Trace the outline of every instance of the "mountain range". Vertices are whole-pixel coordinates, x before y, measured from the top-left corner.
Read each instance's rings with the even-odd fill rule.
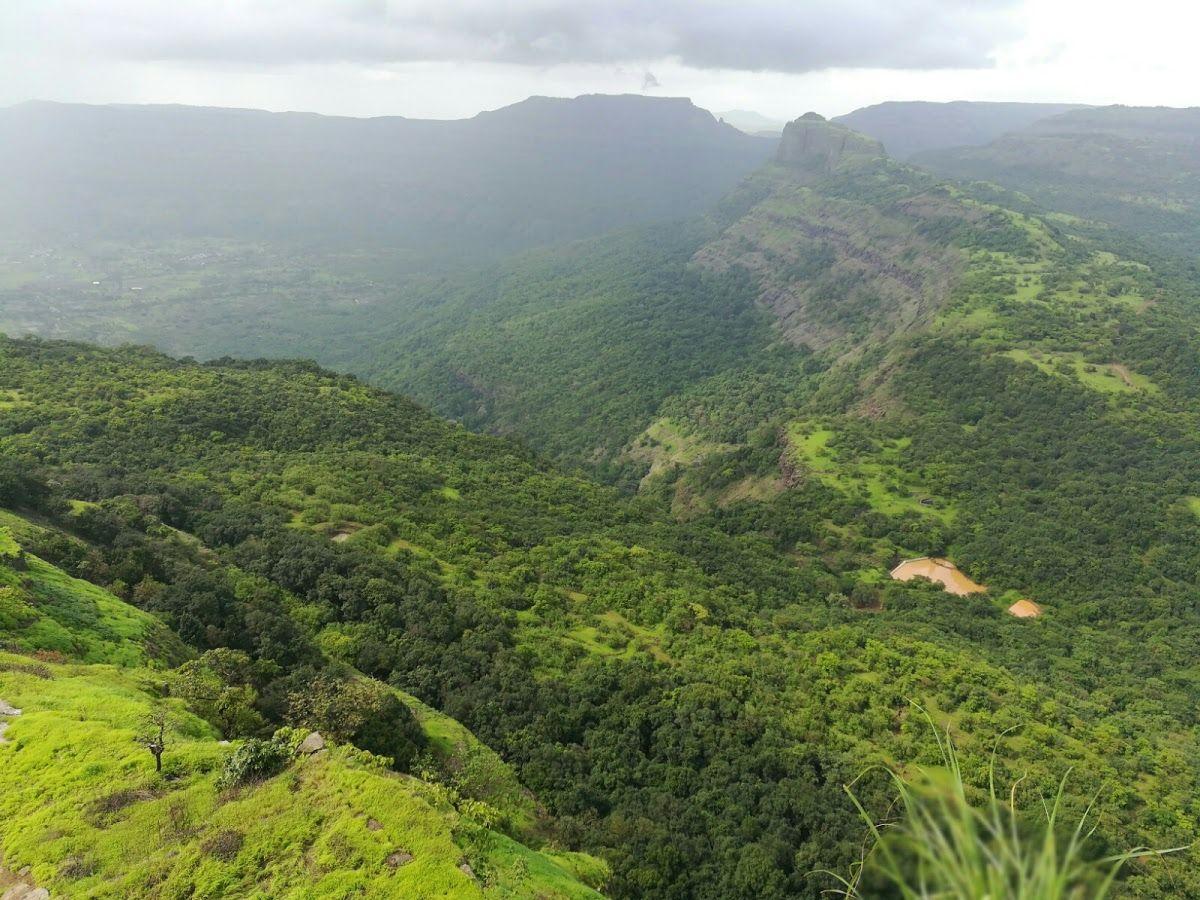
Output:
[[[943,727],[957,746],[963,803],[1001,785],[1031,834],[1054,796],[1065,822],[1088,821],[1087,859],[1138,847],[1185,849],[1122,867],[1119,897],[1200,896],[1195,844],[1200,750],[1200,284],[1193,208],[1195,111],[1035,104],[882,104],[833,120],[804,112],[774,140],[749,137],[679,99],[534,100],[456,124],[205,110],[36,106],[0,111],[8,185],[0,275],[0,445],[0,766],[17,766],[27,787],[0,794],[0,874],[78,896],[299,895],[315,883],[331,895],[762,898],[820,896],[861,867],[867,897],[880,875],[864,823],[891,815],[897,782],[938,771]],[[164,777],[134,737],[169,712]],[[314,731],[326,747],[300,751]]]

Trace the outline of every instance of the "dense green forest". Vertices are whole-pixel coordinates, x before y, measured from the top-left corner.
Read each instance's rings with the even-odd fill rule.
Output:
[[[966,798],[986,810],[993,786],[1018,784],[1016,827],[1024,833],[1064,782],[1061,821],[1075,823],[1094,800],[1096,833],[1081,852],[1094,859],[1135,847],[1186,848],[1197,840],[1200,757],[1200,309],[1190,219],[1132,216],[1120,203],[1073,208],[1083,181],[1019,196],[994,183],[956,182],[885,157],[877,144],[810,115],[789,126],[780,153],[699,220],[637,229],[450,270],[372,251],[318,252],[190,238],[169,245],[87,244],[36,257],[9,247],[0,294],[9,330],[159,343],[186,358],[45,339],[0,340],[0,505],[11,544],[115,619],[80,636],[78,622],[39,623],[37,602],[7,595],[0,619],[13,673],[76,661],[166,672],[196,748],[175,765],[212,793],[223,756],[273,772],[292,728],[331,734],[343,765],[421,781],[440,798],[449,880],[461,854],[478,877],[464,888],[525,897],[536,882],[552,895],[727,898],[816,897],[856,870],[874,822],[891,811],[896,789],[884,768],[915,778],[947,761],[918,705],[953,736]],[[1196,849],[1122,867],[1116,893],[1136,897],[1200,896]],[[887,577],[902,559],[944,556],[987,590],[957,596],[928,581]],[[1165,197],[1195,175],[1185,152],[1175,178],[1142,177],[1145,196]],[[37,859],[44,880],[76,878],[66,849]],[[1092,142],[1111,112],[1086,109],[1048,122],[1076,121]],[[34,862],[35,831],[0,846],[6,858]],[[448,729],[469,737],[472,766],[446,752]],[[303,354],[364,380],[304,362],[225,358]],[[1155,161],[1159,116],[1134,141]],[[0,698],[33,696],[29,683],[0,682]],[[124,274],[92,286],[98,259]],[[1041,613],[1025,620],[1007,612],[1022,599]]]
[[[1006,616],[1002,593],[959,599],[920,582],[880,584],[872,554],[936,549],[922,542],[947,538],[908,509],[892,516],[832,481],[806,480],[769,503],[738,502],[677,522],[653,491],[638,499],[557,471],[510,443],[469,433],[401,400],[304,363],[179,362],[141,349],[103,350],[67,343],[7,340],[3,345],[3,506],[23,512],[7,524],[27,551],[160,617],[197,653],[243,653],[236,670],[213,664],[203,676],[242,690],[240,716],[196,707],[231,736],[260,735],[282,724],[312,724],[289,698],[316,692],[304,709],[323,710],[318,687],[351,667],[459,720],[506,759],[546,808],[539,839],[601,855],[613,867],[604,889],[615,896],[814,896],[834,883],[813,872],[848,869],[860,850],[864,829],[842,787],[876,761],[907,765],[936,759],[936,747],[908,701],[919,698],[959,734],[970,786],[982,790],[994,741],[1001,738],[1002,778],[1027,777],[1029,798],[1053,792],[1066,766],[1075,765],[1068,802],[1077,811],[1102,787],[1104,847],[1175,846],[1187,840],[1196,814],[1189,671],[1186,584],[1180,580],[1171,627],[1159,617],[1116,621],[1117,603],[1073,604],[1036,592],[1051,611],[1033,623]],[[404,767],[423,752],[395,707],[397,727],[344,733],[344,739]],[[1193,876],[1186,857],[1134,865],[1124,884],[1144,894],[1167,896]],[[1008,361],[998,364],[1017,390],[1048,376]],[[889,801],[887,783],[860,782],[863,801],[882,813]],[[999,587],[1039,588],[1033,576],[1018,584],[978,565]],[[871,434],[829,443],[869,454]]]

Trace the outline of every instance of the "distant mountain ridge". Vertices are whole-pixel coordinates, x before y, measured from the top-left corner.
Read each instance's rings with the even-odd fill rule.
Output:
[[[714,113],[721,120],[748,134],[778,136],[783,130],[786,124],[785,120],[773,118],[752,110],[738,109]]]
[[[746,135],[682,98],[591,95],[570,99],[536,97],[464,120],[438,121],[390,117],[367,119],[180,106],[97,106],[33,103],[0,110],[0,235],[54,239],[146,239],[205,237],[394,246],[428,252],[498,252],[593,235],[616,228],[695,215],[773,153],[774,141]]]
[[[1007,132],[1026,127],[1036,121],[1083,107],[1079,104],[958,101],[943,103],[920,101],[888,101],[852,111],[832,120],[880,140],[893,158],[905,160],[923,151],[962,146],[976,146],[985,144]]]
[[[1044,207],[1114,225],[1128,233],[1153,240],[1157,247],[1179,251],[1194,258],[1200,247],[1200,108],[1110,106],[1076,110],[1042,120],[979,147],[950,148],[919,153],[914,162],[950,177],[990,181],[1026,194]]]

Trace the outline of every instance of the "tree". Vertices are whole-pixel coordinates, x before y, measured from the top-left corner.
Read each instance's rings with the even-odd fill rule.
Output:
[[[349,743],[380,756],[391,758],[396,769],[405,770],[425,742],[424,733],[410,710],[390,689],[375,681],[352,676],[340,678],[325,672],[303,690],[291,694],[289,720],[297,726],[320,731],[337,742]]]
[[[242,737],[262,731],[266,725],[254,706],[258,696],[252,685],[256,673],[250,657],[242,651],[221,648],[208,651],[197,659],[189,661],[176,670],[173,681],[175,693],[186,701],[192,711],[216,726],[226,738]]]
[[[166,746],[166,732],[172,721],[171,711],[165,705],[158,705],[143,718],[141,734],[137,740],[146,747],[155,759],[155,771],[161,773],[162,769],[162,759]]]

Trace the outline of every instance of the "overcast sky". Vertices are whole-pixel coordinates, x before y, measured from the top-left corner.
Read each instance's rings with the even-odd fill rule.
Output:
[[[90,102],[162,102],[302,110],[361,116],[463,117],[535,95],[569,96],[593,92],[687,96],[710,110],[748,109],[785,120],[812,108],[831,116],[886,99],[973,99],[1200,105],[1200,56],[1194,48],[1200,15],[1187,0],[788,0],[141,0],[0,0],[0,106],[32,99]]]

